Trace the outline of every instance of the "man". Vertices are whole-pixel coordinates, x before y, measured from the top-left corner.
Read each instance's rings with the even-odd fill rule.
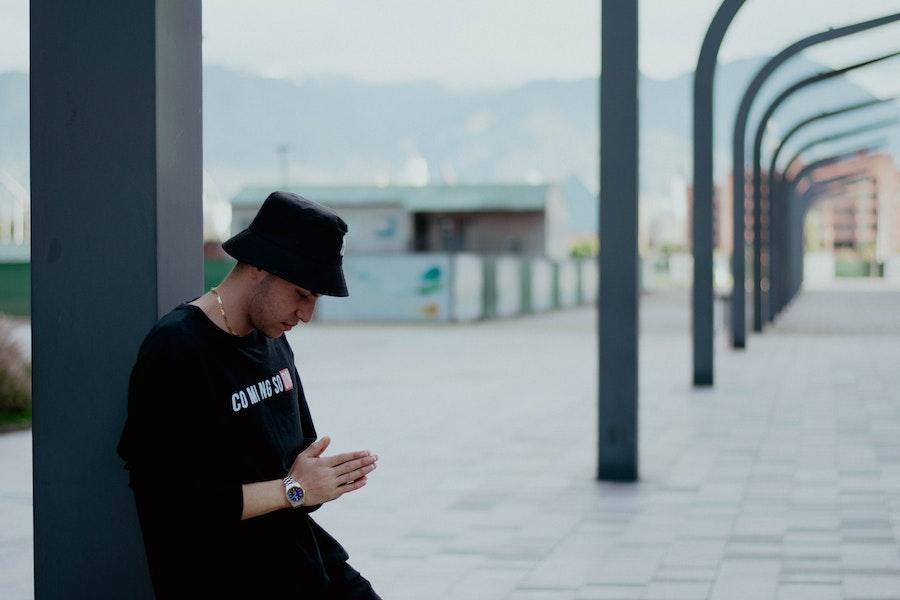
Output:
[[[299,322],[309,322],[319,295],[348,296],[341,265],[346,223],[330,210],[295,194],[275,192],[268,197],[249,227],[224,243],[222,248],[239,262],[217,288],[173,309],[156,323],[143,341],[130,378],[128,417],[117,449],[129,471],[155,592],[159,598],[204,598],[222,594],[252,598],[379,599],[369,583],[347,563],[348,556],[340,544],[315,523],[309,514],[324,504],[363,487],[378,457],[366,450],[325,457],[329,437],[317,438],[293,356],[284,333]]]

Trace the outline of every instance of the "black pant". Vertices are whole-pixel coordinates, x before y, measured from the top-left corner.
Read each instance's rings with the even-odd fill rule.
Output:
[[[381,600],[380,596],[374,591],[369,581],[364,578],[360,573],[347,563],[343,562],[335,565],[327,565],[326,569],[331,581],[322,600]]]

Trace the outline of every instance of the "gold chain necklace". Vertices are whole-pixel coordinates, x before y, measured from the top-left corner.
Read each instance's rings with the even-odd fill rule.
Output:
[[[222,316],[224,320],[226,326],[231,334],[237,336],[238,334],[231,328],[224,310],[224,307],[219,293],[215,287],[210,290],[214,293],[217,299],[219,309]]]

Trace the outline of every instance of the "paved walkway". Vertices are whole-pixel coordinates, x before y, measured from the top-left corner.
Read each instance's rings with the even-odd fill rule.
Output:
[[[352,563],[370,578],[385,600],[570,600],[615,599],[807,600],[900,598],[900,289],[829,290],[805,292],[768,334],[750,337],[748,350],[737,353],[718,345],[716,388],[692,390],[687,293],[651,293],[642,299],[641,374],[641,481],[635,484],[598,483],[592,479],[595,465],[596,345],[594,311],[583,309],[543,316],[461,326],[315,325],[290,333],[319,433],[333,436],[335,451],[367,446],[381,454],[380,466],[366,488],[316,512],[316,518],[349,548]],[[21,599],[30,595],[30,475],[20,462],[30,457],[30,434],[0,435],[0,597]]]

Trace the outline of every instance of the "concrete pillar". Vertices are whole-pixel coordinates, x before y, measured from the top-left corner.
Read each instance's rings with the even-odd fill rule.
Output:
[[[37,598],[151,598],[152,592],[133,498],[116,446],[126,416],[128,379],[141,339],[157,319],[178,303],[202,293],[201,0],[155,0],[72,2],[61,0],[31,0],[31,68],[32,290],[35,593]]]
[[[616,0],[602,0],[601,37],[602,56],[600,102],[600,230],[599,343],[598,478],[602,480],[633,481],[638,478],[638,248],[638,27],[638,2],[620,2]]]

